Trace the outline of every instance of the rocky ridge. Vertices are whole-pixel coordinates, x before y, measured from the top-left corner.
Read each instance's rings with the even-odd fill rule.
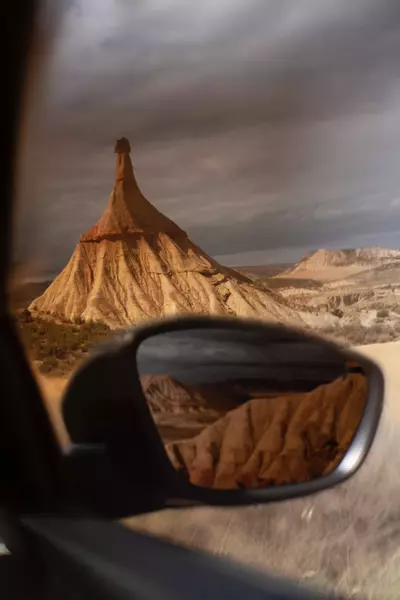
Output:
[[[330,267],[376,267],[381,264],[392,263],[394,260],[400,262],[400,250],[391,249],[376,247],[369,248],[334,250],[330,250],[320,249],[308,255],[298,262],[295,267],[285,271],[285,276],[289,276],[299,272],[318,270]]]

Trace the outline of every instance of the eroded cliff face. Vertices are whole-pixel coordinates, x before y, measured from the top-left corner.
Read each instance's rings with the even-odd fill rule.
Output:
[[[229,489],[244,487],[253,488],[302,482],[331,472],[341,459],[351,442],[364,410],[367,390],[367,380],[362,374],[350,374],[305,394],[294,394],[266,399],[261,398],[252,400],[229,412],[222,418],[207,427],[198,435],[192,438],[167,444],[166,448],[173,465],[194,484],[202,486]]]
[[[284,322],[300,323],[301,318],[275,293],[232,270],[221,266],[193,243],[181,228],[155,208],[143,195],[135,179],[129,152],[129,141],[123,138],[116,143],[116,179],[106,210],[97,224],[82,236],[68,264],[42,295],[33,301],[29,308],[32,312],[43,313],[69,320],[82,319],[86,321],[102,322],[113,328],[119,328],[164,315],[185,314],[192,313],[255,317]]]

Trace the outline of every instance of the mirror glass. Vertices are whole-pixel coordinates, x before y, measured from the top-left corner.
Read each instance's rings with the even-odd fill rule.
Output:
[[[137,366],[143,392],[172,464],[181,475],[197,486],[221,489],[257,488],[304,482],[326,475],[334,470],[348,449],[362,418],[367,394],[367,379],[361,366],[340,349],[283,327],[272,328],[264,327],[260,331],[241,329],[202,329],[180,330],[158,334],[143,341],[138,349]]]

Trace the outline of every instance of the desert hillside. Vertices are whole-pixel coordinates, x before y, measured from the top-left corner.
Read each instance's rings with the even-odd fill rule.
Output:
[[[68,264],[42,295],[35,299],[28,308],[36,316],[48,316],[70,322],[78,321],[103,323],[114,330],[161,316],[192,313],[251,317],[256,317],[280,322],[303,323],[301,311],[293,311],[283,298],[261,283],[231,269],[222,266],[191,241],[185,231],[155,208],[142,194],[135,177],[130,156],[130,146],[127,138],[121,138],[116,145],[116,169],[115,184],[104,213],[96,225],[82,235]]]
[[[344,267],[357,266],[364,267],[375,266],[379,263],[389,261],[400,260],[400,250],[377,247],[372,247],[368,248],[331,250],[320,249],[304,257],[293,269],[289,269],[286,273],[293,273],[307,269],[311,270],[329,267]]]
[[[98,222],[81,237],[68,263],[58,276],[43,291],[42,284],[20,287],[13,285],[12,302],[15,309],[26,306],[28,296],[39,291],[40,295],[31,301],[28,310],[18,312],[18,322],[32,359],[40,370],[58,375],[69,372],[84,358],[85,354],[97,340],[105,338],[110,332],[163,316],[193,314],[223,315],[255,318],[303,327],[351,344],[366,344],[400,339],[400,251],[376,247],[338,250],[317,250],[282,272],[284,263],[254,267],[244,267],[238,270],[223,266],[197,246],[179,226],[156,208],[143,194],[136,180],[130,156],[130,145],[125,137],[116,142],[115,184],[104,212]]]
[[[396,250],[377,247],[369,248],[334,250],[320,249],[308,255],[298,262],[295,267],[287,270],[278,276],[287,277],[312,278],[323,281],[330,281],[347,277],[359,272],[374,268],[378,266],[400,261],[400,250]]]
[[[277,289],[293,309],[303,310],[307,309],[314,320],[309,322],[310,326],[322,333],[351,344],[368,344],[396,340],[400,338],[400,250],[380,248],[364,248],[361,249],[330,251],[321,249],[307,256],[289,270],[264,280],[265,284]]]
[[[79,363],[94,344],[110,335],[113,328],[129,326],[139,318],[171,314],[204,312],[264,318],[303,327],[346,343],[359,345],[400,340],[400,250],[370,249],[337,252],[329,261],[324,251],[315,254],[331,266],[315,270],[296,271],[306,260],[300,261],[291,274],[270,276],[267,268],[255,269],[248,275],[218,266],[198,249],[193,256],[191,241],[186,238],[180,240],[179,248],[170,236],[158,236],[157,247],[152,249],[146,241],[110,241],[92,244],[87,248],[78,246],[71,263],[37,300],[31,296],[36,288],[30,284],[14,287],[14,307],[31,305],[31,311],[17,309],[18,324],[31,356],[41,371],[58,375],[69,372]],[[90,275],[91,263],[85,263],[89,250],[98,269],[100,285],[85,296],[85,277],[82,273]],[[166,264],[163,258],[167,253],[170,258],[176,255],[181,262],[175,261],[175,271],[160,273]],[[136,263],[137,251],[142,243],[146,246],[140,260]],[[100,317],[105,314],[108,325],[103,323]],[[193,269],[195,264],[202,265],[202,269]],[[79,317],[80,309],[87,318]],[[113,287],[113,280],[122,283]],[[209,261],[207,272],[204,261]],[[181,254],[184,246],[187,254]]]

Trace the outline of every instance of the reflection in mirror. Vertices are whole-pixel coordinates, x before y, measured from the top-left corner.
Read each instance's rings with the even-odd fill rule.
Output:
[[[226,328],[181,330],[158,334],[142,342],[137,352],[137,365],[143,392],[172,464],[181,475],[195,485],[220,489],[256,488],[309,481],[332,472],[346,453],[362,418],[367,394],[367,380],[360,365],[336,348],[285,328],[261,328],[259,333],[252,330]]]

